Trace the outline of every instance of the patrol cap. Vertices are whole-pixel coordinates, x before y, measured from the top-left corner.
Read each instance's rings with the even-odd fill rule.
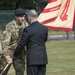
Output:
[[[25,15],[25,10],[21,8],[19,8],[15,10],[15,16],[21,16]]]

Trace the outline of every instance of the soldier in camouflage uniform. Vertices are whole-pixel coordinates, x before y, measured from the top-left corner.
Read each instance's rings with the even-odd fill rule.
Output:
[[[12,56],[14,51],[16,47],[18,42],[19,42],[23,29],[24,28],[27,26],[28,26],[28,24],[25,19],[25,11],[23,9],[19,8],[17,10],[16,8],[15,15],[15,19],[7,24],[3,33],[3,36],[1,40],[2,40],[2,47],[5,52],[4,55],[8,64],[11,64],[12,62]],[[15,74],[18,75],[24,75],[25,65],[25,55],[26,53],[25,48],[22,53],[21,53],[19,57],[13,60],[13,65],[15,70]],[[4,74],[5,75],[6,75],[9,69],[10,65],[9,66]]]

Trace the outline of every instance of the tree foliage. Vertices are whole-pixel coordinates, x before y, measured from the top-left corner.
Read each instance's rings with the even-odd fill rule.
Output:
[[[48,0],[0,0],[0,10],[13,10],[20,7],[25,9],[32,9],[33,8],[33,9],[37,9],[39,1],[40,3],[44,1],[48,1]],[[40,1],[41,1],[41,2]]]

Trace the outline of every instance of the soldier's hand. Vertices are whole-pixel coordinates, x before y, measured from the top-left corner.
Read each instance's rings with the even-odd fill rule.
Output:
[[[11,57],[7,58],[6,59],[8,64],[12,64],[12,62],[13,62]]]
[[[3,53],[1,52],[0,52],[1,55]]]

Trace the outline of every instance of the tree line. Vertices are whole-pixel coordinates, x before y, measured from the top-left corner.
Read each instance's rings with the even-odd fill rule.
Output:
[[[47,3],[49,0],[0,0],[0,10],[13,10],[20,7],[26,9],[38,9],[39,5],[40,6],[42,10],[42,5],[44,7]]]

